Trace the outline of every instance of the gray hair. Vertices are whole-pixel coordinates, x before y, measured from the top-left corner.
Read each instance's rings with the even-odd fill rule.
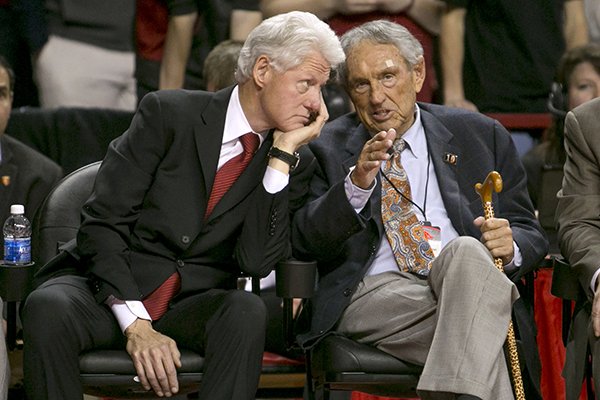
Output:
[[[341,38],[342,48],[347,56],[352,49],[362,41],[368,41],[379,44],[390,44],[395,46],[401,54],[411,70],[418,62],[420,57],[423,56],[423,48],[421,44],[404,26],[385,20],[377,20],[363,24],[348,31]],[[338,78],[340,82],[345,85],[347,81],[347,67],[345,63],[338,67]]]
[[[345,57],[338,38],[329,26],[314,15],[307,12],[294,11],[277,15],[266,19],[249,34],[240,53],[236,75],[236,80],[241,84],[250,79],[255,62],[262,55],[267,56],[276,70],[280,72],[286,71],[301,64],[309,53],[316,51],[323,55],[333,69],[343,62]]]

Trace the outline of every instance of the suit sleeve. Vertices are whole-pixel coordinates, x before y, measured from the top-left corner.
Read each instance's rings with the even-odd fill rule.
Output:
[[[144,198],[152,183],[154,173],[165,153],[170,140],[168,130],[163,128],[164,118],[157,96],[153,93],[143,99],[130,127],[123,135],[111,142],[104,160],[98,172],[94,186],[93,193],[82,209],[82,223],[77,236],[78,249],[89,272],[102,282],[101,289],[95,296],[100,302],[110,295],[126,300],[138,300],[141,295],[129,268],[128,259],[132,229],[138,218]]]
[[[345,172],[336,171],[342,162],[336,158],[335,151],[330,151],[327,146],[311,146],[317,160],[315,173],[311,180],[308,200],[304,207],[295,213],[292,225],[292,240],[295,257],[302,259],[315,259],[321,262],[326,262],[338,258],[346,249],[348,239],[358,232],[365,230],[367,221],[370,217],[370,201],[358,215],[346,197],[344,185]]]
[[[256,276],[264,277],[269,274],[277,263],[291,256],[290,233],[291,215],[304,204],[307,198],[310,180],[314,172],[315,164],[314,157],[306,145],[299,150],[301,160],[299,166],[290,175],[290,184],[277,194],[269,194],[261,183],[257,189],[253,205],[250,209],[251,211],[245,219],[241,235],[238,241],[235,255],[243,272]]]

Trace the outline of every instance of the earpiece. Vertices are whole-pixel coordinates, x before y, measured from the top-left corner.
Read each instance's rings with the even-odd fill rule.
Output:
[[[548,109],[551,113],[560,118],[565,118],[567,111],[567,95],[566,90],[563,85],[557,82],[552,82],[551,90],[548,97],[547,106]]]

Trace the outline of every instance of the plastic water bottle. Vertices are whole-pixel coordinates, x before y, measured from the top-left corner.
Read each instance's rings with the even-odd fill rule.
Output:
[[[24,205],[15,204],[11,206],[10,210],[11,214],[7,219],[3,226],[4,248],[4,260],[5,264],[22,265],[31,263],[31,234],[32,230],[30,221],[24,215]]]

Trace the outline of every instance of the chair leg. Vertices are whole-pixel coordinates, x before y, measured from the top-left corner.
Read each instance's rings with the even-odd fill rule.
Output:
[[[588,348],[587,353],[585,372],[586,387],[587,395],[588,400],[595,400],[595,394],[593,385],[592,364],[592,358],[589,346]]]
[[[563,345],[566,346],[568,341],[569,334],[571,321],[572,317],[572,308],[573,304],[571,300],[563,299],[562,302],[562,335]]]

